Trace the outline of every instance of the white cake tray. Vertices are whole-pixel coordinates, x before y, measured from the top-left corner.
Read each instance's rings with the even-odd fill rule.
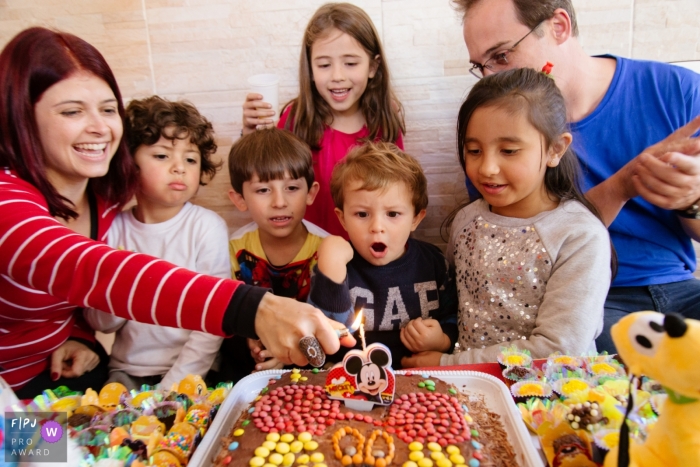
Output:
[[[413,374],[423,375],[427,374],[452,384],[461,391],[473,395],[483,395],[486,406],[491,411],[500,415],[509,440],[515,451],[518,465],[522,467],[541,467],[546,465],[533,444],[532,439],[508,390],[504,383],[495,377],[484,373],[468,371],[436,371],[420,372],[412,371]],[[249,375],[238,382],[222,404],[214,421],[189,462],[187,467],[209,467],[221,449],[221,438],[229,434],[236,421],[270,380],[289,370],[268,370]],[[397,374],[404,374],[404,371],[397,371]]]

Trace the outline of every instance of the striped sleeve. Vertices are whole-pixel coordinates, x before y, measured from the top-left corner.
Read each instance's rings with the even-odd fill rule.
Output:
[[[112,249],[103,243],[91,240],[65,227],[49,215],[45,200],[33,186],[19,179],[11,171],[3,170],[0,174],[0,252],[0,273],[22,287],[43,292],[70,305],[96,308],[118,316],[143,322],[206,332],[223,336],[222,323],[227,307],[239,282],[198,274],[146,255]]]

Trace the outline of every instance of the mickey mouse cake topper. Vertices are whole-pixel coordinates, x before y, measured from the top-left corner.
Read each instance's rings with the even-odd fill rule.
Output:
[[[341,362],[335,365],[328,373],[325,388],[329,398],[343,400],[348,408],[366,411],[371,410],[375,404],[382,405],[390,405],[394,399],[395,387],[395,376],[394,371],[391,367],[391,353],[385,345],[378,343],[373,343],[362,350],[356,349],[349,351]]]

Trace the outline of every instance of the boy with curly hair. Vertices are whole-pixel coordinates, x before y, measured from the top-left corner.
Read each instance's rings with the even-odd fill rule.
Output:
[[[174,102],[153,96],[145,99],[132,101],[127,107],[125,131],[129,148],[138,169],[140,185],[136,195],[137,206],[117,216],[108,233],[108,244],[117,248],[146,253],[182,267],[208,275],[230,278],[230,265],[227,246],[228,232],[226,224],[216,213],[189,202],[200,186],[211,180],[221,165],[211,160],[217,148],[211,123],[190,103],[180,101]],[[85,312],[87,321],[97,330],[108,333],[117,332],[111,354],[109,382],[120,382],[130,390],[145,384],[169,388],[189,374],[206,375],[218,352],[222,339],[205,333],[129,321],[101,311],[90,309]],[[183,303],[173,303],[179,317],[188,311]],[[140,298],[128,297],[130,301]]]

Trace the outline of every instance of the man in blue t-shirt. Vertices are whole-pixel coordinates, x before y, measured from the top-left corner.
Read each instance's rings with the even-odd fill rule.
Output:
[[[627,59],[608,55],[592,57],[585,53],[579,42],[575,13],[570,0],[452,0],[464,16],[464,36],[472,64],[471,72],[478,77],[517,67],[541,68],[548,62],[554,65],[551,75],[556,81],[566,101],[576,151],[584,169],[586,196],[595,204],[608,228],[618,256],[618,270],[605,304],[605,329],[596,342],[599,351],[615,352],[610,336],[610,326],[628,313],[643,310],[680,313],[689,318],[700,319],[700,282],[692,277],[697,263],[690,238],[700,241],[700,140],[696,136],[700,125],[700,75],[668,64]],[[472,197],[477,191],[469,186]]]

